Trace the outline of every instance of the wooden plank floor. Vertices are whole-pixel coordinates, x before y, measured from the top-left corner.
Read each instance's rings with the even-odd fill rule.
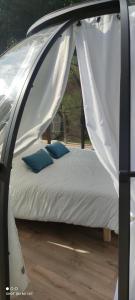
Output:
[[[29,222],[19,221],[17,224],[24,257],[29,276],[31,282],[28,291],[33,292],[32,296],[19,297],[19,299],[32,300],[104,300],[112,300],[114,295],[117,273],[117,239],[114,235],[111,243],[104,243],[102,240],[102,232],[99,230],[94,230],[77,226],[51,223]]]

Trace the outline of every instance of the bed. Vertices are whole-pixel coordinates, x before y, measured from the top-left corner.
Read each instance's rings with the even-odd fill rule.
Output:
[[[36,150],[44,147],[43,141],[32,146],[13,160],[13,167],[11,175],[10,190],[10,199],[15,218],[42,221],[61,222],[92,227],[104,228],[118,232],[118,198],[109,175],[98,160],[95,151],[92,150],[70,149],[70,153],[55,161],[54,164],[42,170],[40,173],[36,174],[29,170],[22,160],[21,161],[22,156],[30,154],[36,151]]]

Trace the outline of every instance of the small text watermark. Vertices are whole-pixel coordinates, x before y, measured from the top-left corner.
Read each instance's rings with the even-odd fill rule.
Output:
[[[9,296],[9,295],[12,296],[32,296],[33,294],[33,292],[31,291],[20,292],[18,287],[6,287],[6,295]]]

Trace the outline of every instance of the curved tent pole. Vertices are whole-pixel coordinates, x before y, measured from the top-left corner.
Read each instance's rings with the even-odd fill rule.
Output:
[[[126,0],[120,0],[121,7],[119,9],[119,1],[115,0],[103,0],[99,1],[90,1],[87,7],[87,15],[86,12],[86,8],[83,10],[84,4],[69,9],[70,11],[58,13],[53,18],[49,17],[45,23],[43,20],[43,26],[34,27],[35,29],[28,32],[28,35],[30,35],[48,26],[56,24],[59,18],[59,22],[66,21],[68,20],[55,35],[45,48],[32,74],[30,74],[24,87],[20,98],[18,101],[10,118],[6,137],[3,146],[0,167],[0,234],[2,242],[0,246],[0,300],[10,299],[10,296],[6,296],[4,287],[9,286],[9,271],[8,248],[8,194],[10,175],[12,161],[15,144],[18,131],[25,105],[33,83],[40,68],[47,54],[57,39],[74,21],[88,17],[92,17],[106,14],[119,13],[121,8],[122,36],[121,52],[122,56],[121,77],[121,122],[120,131],[122,134],[124,123],[127,117],[127,111],[128,113],[128,119],[126,125],[126,135],[123,142],[123,135],[120,134],[120,157],[123,151],[126,154],[120,158],[120,234],[121,235],[120,242],[120,247],[119,274],[120,278],[119,283],[119,300],[128,300],[129,298],[128,293],[129,289],[129,285],[127,282],[124,290],[126,294],[126,298],[122,291],[124,282],[128,279],[129,271],[129,257],[123,255],[123,250],[122,245],[126,246],[125,255],[129,255],[129,212],[130,188],[129,179],[123,182],[126,178],[130,176],[130,146],[128,145],[125,150],[125,144],[126,137],[128,144],[130,141],[130,129],[129,125],[130,115],[130,106],[129,102],[130,96],[130,68],[129,59],[130,55],[129,36],[129,31],[128,8]],[[125,212],[125,218],[123,221],[122,213]],[[123,260],[126,267],[122,269]],[[124,196],[125,201],[122,201],[122,196]],[[125,158],[127,156],[126,163],[124,163]],[[121,227],[123,223],[125,230]],[[124,149],[122,147],[124,141]],[[128,228],[128,233],[125,232]],[[124,231],[124,236],[121,231]],[[123,203],[125,208],[123,210]],[[128,197],[125,197],[126,193]],[[126,210],[127,206],[129,210]],[[126,218],[126,224],[124,221]],[[126,70],[127,74],[124,73]]]
[[[27,33],[27,37],[34,34],[45,28],[59,24],[68,20],[71,20],[73,23],[79,20],[79,19],[83,19],[93,17],[97,17],[95,16],[110,14],[115,13],[119,13],[120,11],[119,0],[95,0],[91,1],[85,1],[81,3],[74,5],[68,7],[51,13],[43,17],[33,24],[29,29]]]

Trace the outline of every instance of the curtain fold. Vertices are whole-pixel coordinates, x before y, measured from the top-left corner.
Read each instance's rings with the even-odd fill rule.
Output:
[[[36,78],[26,104],[21,123],[17,139],[15,153],[19,152],[25,148],[39,138],[40,138],[47,128],[52,121],[58,109],[64,94],[67,84],[70,68],[71,62],[75,47],[73,28],[72,26],[65,31],[61,37],[59,37],[48,54],[40,69],[38,74]]]
[[[119,142],[119,109],[120,87],[120,22],[117,16],[104,16],[97,20],[96,18],[84,20],[76,33],[76,43],[77,51],[80,73],[82,89],[86,122],[86,124],[90,138],[92,142],[98,157],[111,176],[115,185],[117,191],[118,193],[118,164]]]
[[[17,229],[15,223],[14,217],[13,216],[12,209],[9,201],[8,218],[8,225],[9,245],[9,261],[10,281],[10,287],[17,288],[16,292],[22,293],[20,292],[22,292],[27,288],[29,281],[25,267],[23,258],[20,244]]]
[[[117,194],[119,190],[119,183],[118,179],[119,169],[119,117],[120,95],[120,60],[121,62],[120,51],[121,46],[120,43],[121,38],[120,23],[120,18],[116,15],[112,15],[98,18],[89,19],[81,21],[81,26],[76,29],[76,44],[80,73],[84,105],[84,109],[87,127],[89,135],[99,159],[103,165],[107,170],[113,181]],[[135,76],[135,48],[134,44],[135,28],[135,7],[129,7],[130,13],[131,45],[131,142],[131,166],[132,170],[135,170],[135,129],[135,103],[134,99],[135,91],[135,84],[134,80]],[[134,221],[131,225],[130,266],[130,300],[134,300],[135,290],[135,237],[134,239],[135,226]],[[135,215],[135,181],[133,178],[131,186],[131,214]],[[118,290],[116,287],[115,300],[118,300]]]
[[[9,119],[12,112],[20,96],[28,76],[33,67],[38,60],[44,48],[57,32],[60,26],[54,26],[56,27],[51,27],[40,32],[24,40],[12,48],[8,50],[5,54],[0,57],[0,156],[6,131],[8,124]]]

